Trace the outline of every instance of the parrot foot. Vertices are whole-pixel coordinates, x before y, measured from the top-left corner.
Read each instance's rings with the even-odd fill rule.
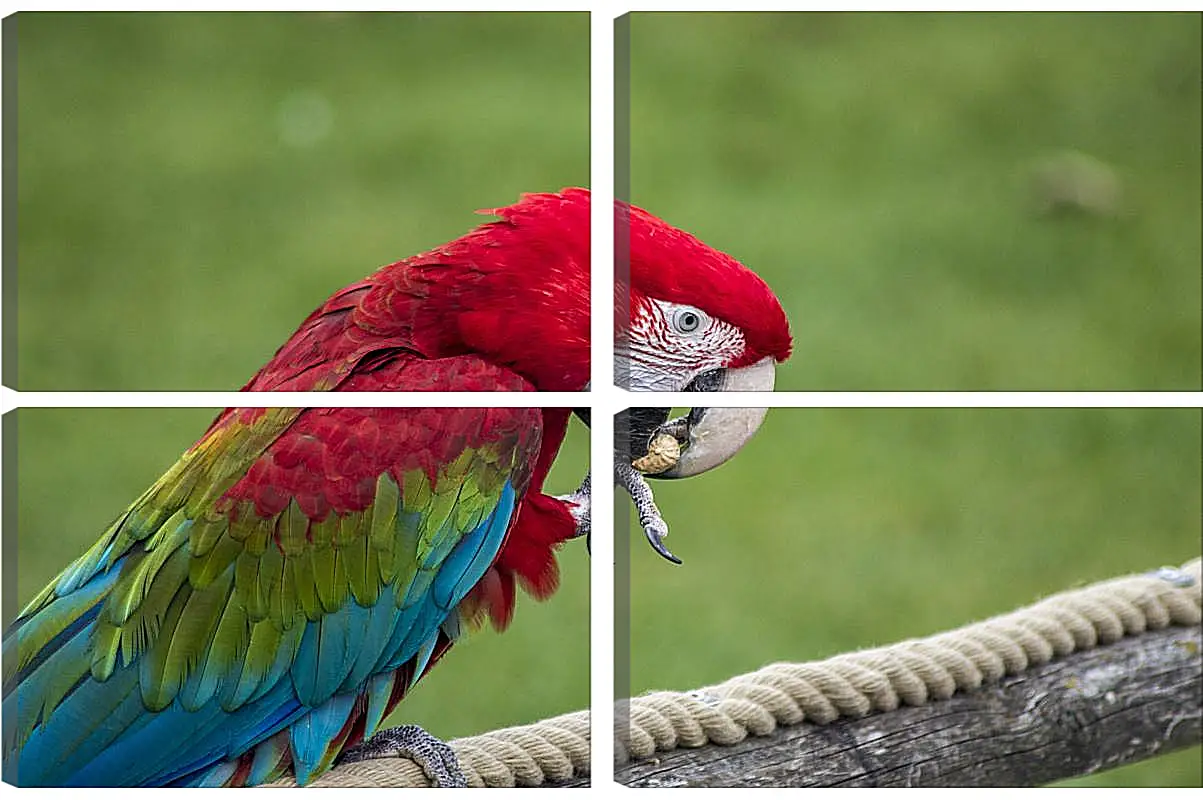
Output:
[[[669,551],[663,543],[663,538],[668,535],[669,529],[656,505],[652,490],[642,474],[629,464],[625,463],[620,459],[615,465],[615,482],[630,495],[639,515],[640,524],[650,545],[662,557],[676,564],[682,564],[681,560]]]
[[[452,748],[417,725],[407,724],[378,732],[369,739],[343,752],[338,763],[354,763],[360,761],[385,757],[407,757],[417,763],[435,788],[467,788],[468,783]]]

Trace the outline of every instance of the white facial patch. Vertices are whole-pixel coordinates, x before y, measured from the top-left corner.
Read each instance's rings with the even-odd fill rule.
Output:
[[[681,391],[697,374],[728,365],[743,353],[745,345],[744,337],[739,329],[692,306],[652,299],[635,309],[628,339],[615,347],[619,375],[629,368],[630,389],[636,391]]]

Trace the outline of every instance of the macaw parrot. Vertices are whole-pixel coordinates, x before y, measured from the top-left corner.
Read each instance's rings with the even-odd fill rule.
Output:
[[[620,205],[618,224],[630,233],[618,240],[629,242],[629,281],[616,280],[616,371],[620,384],[633,391],[772,391],[776,364],[789,358],[793,342],[784,308],[768,285],[745,265],[638,207]],[[652,490],[643,477],[684,478],[708,471],[730,459],[755,433],[768,410],[764,408],[697,408],[672,421],[666,408],[629,409],[616,420],[615,481],[632,496],[647,540],[663,558],[681,563],[662,543],[669,529],[656,506]],[[672,459],[649,467],[639,464],[657,437],[666,437],[674,443]]]
[[[194,446],[21,612],[4,635],[3,779],[20,785],[239,786],[264,784],[291,771],[302,785],[311,782],[337,762],[392,752],[413,756],[440,786],[464,782],[450,749],[412,725],[381,732],[380,723],[471,623],[488,619],[500,630],[512,619],[517,584],[538,599],[552,594],[558,582],[554,550],[589,529],[589,477],[565,499],[544,495],[541,487],[567,429],[571,409],[230,409],[224,410]],[[255,391],[576,391],[589,382],[589,192],[570,188],[558,194],[536,194],[491,212],[501,217],[442,247],[396,263],[336,293],[311,315],[243,389]],[[742,343],[724,342],[725,359],[698,358],[696,368],[649,364],[701,389],[726,384],[728,376],[763,375],[764,357],[784,358],[778,338],[763,338],[741,282],[760,280],[734,262],[682,234],[683,250],[663,252],[665,276],[632,267],[632,293],[702,311],[698,322],[741,331]],[[696,292],[730,292],[734,303],[678,292],[674,280]]]
[[[586,526],[581,503],[541,493],[573,411],[560,408],[404,408],[360,409],[230,408],[222,412],[197,442],[22,611],[3,636],[3,778],[22,786],[249,786],[293,773],[300,784],[310,783],[338,761],[397,751],[415,757],[439,785],[463,785],[463,775],[447,746],[412,725],[380,732],[381,721],[474,621],[505,628],[514,610],[516,584],[541,599],[557,588],[556,548]],[[589,192],[570,188],[558,194],[536,194],[490,212],[500,217],[441,247],[390,265],[332,295],[243,388],[256,391],[577,391],[589,382]]]

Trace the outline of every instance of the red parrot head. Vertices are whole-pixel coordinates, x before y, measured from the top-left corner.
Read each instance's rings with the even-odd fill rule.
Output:
[[[629,320],[616,341],[616,366],[620,381],[633,391],[765,391],[773,389],[774,365],[790,356],[792,341],[784,309],[768,285],[741,262],[637,207],[630,207],[629,225],[630,257]]]

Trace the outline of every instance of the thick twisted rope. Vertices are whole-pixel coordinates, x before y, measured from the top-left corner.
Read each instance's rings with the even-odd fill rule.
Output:
[[[944,699],[1069,654],[1172,625],[1199,626],[1202,615],[1201,559],[1196,559],[1181,567],[1114,579],[1054,595],[1031,606],[941,634],[808,663],[779,663],[690,693],[658,691],[617,705],[615,758],[619,764],[682,747],[736,744],[750,735],[770,735],[780,724],[820,723]],[[536,786],[578,779],[589,774],[589,713],[583,711],[450,742],[472,787]],[[429,786],[429,781],[413,760],[392,757],[341,765],[317,780],[316,786],[397,788]]]
[[[821,724],[843,717],[856,717],[946,698],[1069,654],[1172,625],[1189,626],[1201,624],[1201,559],[1196,559],[1181,567],[1114,579],[1054,595],[1031,606],[934,636],[841,655],[820,662],[775,664],[693,692],[656,692],[629,700],[629,719],[616,719],[616,761],[620,764],[682,747],[736,744],[750,735],[768,736],[780,725],[794,725],[804,721]]]

